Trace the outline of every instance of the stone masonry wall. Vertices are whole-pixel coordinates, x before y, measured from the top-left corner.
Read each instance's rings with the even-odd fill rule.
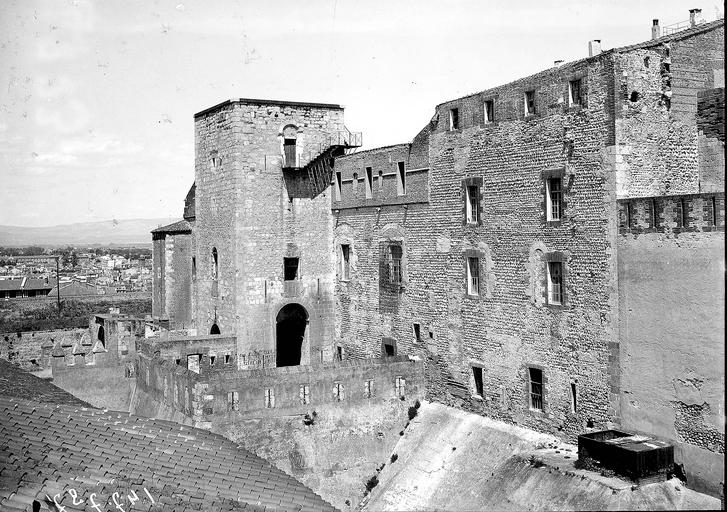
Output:
[[[697,118],[698,134],[699,180],[700,192],[723,192],[725,185],[724,175],[725,171],[725,102],[724,87],[699,91],[698,96]]]
[[[191,306],[192,242],[190,234],[170,234],[166,236],[165,247],[165,263],[165,287],[166,291],[165,298],[166,302],[165,311],[169,317],[171,327],[183,329],[191,326]]]
[[[724,25],[687,37],[615,54],[617,150],[621,156],[623,165],[618,171],[618,197],[638,197],[696,193],[700,192],[699,173],[697,114],[697,92],[715,87],[715,77],[724,73]]]
[[[0,333],[0,358],[23,365],[24,367],[37,369],[50,368],[50,352],[57,341],[65,345],[71,346],[75,343],[80,341],[83,336],[90,337],[88,328],[71,329],[9,333]]]
[[[397,353],[417,355],[425,361],[428,399],[573,438],[588,425],[605,428],[618,420],[618,346],[615,334],[616,294],[614,247],[617,227],[613,177],[607,162],[606,142],[612,122],[609,83],[613,74],[607,58],[593,58],[558,67],[501,87],[438,106],[429,140],[429,203],[397,207],[342,209],[336,214],[336,243],[352,243],[351,281],[337,283],[337,336],[350,357],[380,356],[383,338],[396,345]],[[565,306],[546,305],[544,284],[545,260],[557,256],[565,263]],[[382,285],[385,247],[394,241],[403,244],[404,280],[398,290]],[[545,222],[545,179],[550,175],[562,176],[564,195],[564,219],[555,223]],[[531,410],[528,400],[528,367],[544,370],[544,411]],[[464,220],[464,183],[480,184],[480,223],[467,224]],[[480,295],[466,293],[465,257],[477,255],[480,262]],[[581,79],[582,104],[569,105],[569,82]],[[476,396],[472,366],[483,368],[484,397]],[[535,90],[536,114],[526,117],[524,96],[528,90]],[[494,101],[494,122],[484,123],[484,101]],[[459,129],[449,130],[450,110],[458,108]],[[572,383],[577,393],[576,410],[572,407]]]
[[[332,359],[333,305],[333,281],[332,220],[328,190],[313,198],[289,199],[282,173],[282,131],[292,124],[297,130],[297,149],[301,159],[313,149],[325,146],[331,134],[343,128],[343,112],[340,107],[309,104],[280,104],[239,100],[196,116],[196,217],[195,238],[197,261],[195,316],[199,334],[207,334],[215,318],[222,334],[238,336],[238,352],[243,354],[255,351],[275,352],[275,317],[284,305],[293,302],[300,304],[307,310],[309,322],[303,354],[303,363]],[[283,283],[283,257],[299,257],[299,279],[290,283]],[[218,250],[219,268],[216,297],[213,292],[212,247]]]

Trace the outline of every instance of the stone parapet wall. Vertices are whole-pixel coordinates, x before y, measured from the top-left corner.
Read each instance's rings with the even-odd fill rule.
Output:
[[[25,367],[37,369],[50,368],[50,359],[52,350],[55,344],[59,343],[65,347],[69,347],[80,341],[85,336],[90,337],[88,328],[71,329],[9,333],[0,333],[0,358],[20,364]]]

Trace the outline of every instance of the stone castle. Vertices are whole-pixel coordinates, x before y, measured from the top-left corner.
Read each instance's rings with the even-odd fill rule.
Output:
[[[195,177],[185,201],[184,220],[153,230],[154,261],[153,322],[141,322],[118,315],[97,316],[93,323],[127,342],[93,341],[96,353],[114,343],[109,365],[125,369],[113,386],[135,377],[137,391],[163,405],[164,417],[208,428],[230,428],[246,414],[287,414],[321,404],[391,398],[423,398],[572,440],[587,430],[619,427],[662,437],[675,444],[677,458],[694,488],[721,494],[724,457],[724,23],[722,19],[663,36],[655,22],[651,41],[602,52],[599,41],[589,42],[589,56],[507,84],[436,105],[432,120],[408,143],[361,151],[362,136],[345,128],[343,108],[338,105],[239,98],[195,113]],[[83,363],[83,349],[55,347],[54,372],[71,389]],[[101,388],[110,371],[96,354],[93,385]],[[108,326],[120,322],[131,326],[125,331]]]

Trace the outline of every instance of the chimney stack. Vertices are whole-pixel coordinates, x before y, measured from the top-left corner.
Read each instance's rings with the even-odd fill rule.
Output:
[[[601,40],[592,40],[590,41],[589,42],[589,57],[592,57],[597,55],[601,53]]]
[[[555,60],[554,62],[554,66],[557,67],[563,64],[564,61],[562,60]]]
[[[690,16],[690,27],[693,27],[702,21],[701,16],[701,11],[703,10],[699,9],[695,8],[696,9],[691,9],[689,10]]]
[[[654,39],[658,39],[661,35],[661,33],[658,19],[653,19],[652,30],[652,40]]]

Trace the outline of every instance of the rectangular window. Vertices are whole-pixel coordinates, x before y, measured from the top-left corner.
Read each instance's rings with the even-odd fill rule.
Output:
[[[384,356],[387,357],[392,357],[396,355],[396,350],[394,345],[390,343],[385,343],[383,344],[384,352]]]
[[[373,380],[366,380],[364,383],[364,397],[367,398],[372,398],[374,394],[373,390],[374,392]]]
[[[472,367],[472,369],[474,380],[475,391],[476,395],[482,397],[484,396],[483,391],[483,381],[482,368],[478,367]]]
[[[406,194],[406,181],[405,162],[402,161],[397,164],[398,169],[397,176],[397,195],[401,196]]]
[[[525,109],[525,114],[526,116],[530,115],[534,115],[536,113],[535,96],[535,90],[526,91],[524,95]]]
[[[341,201],[342,191],[342,179],[341,172],[336,172],[335,177],[334,200],[337,201]]]
[[[716,197],[712,196],[709,201],[710,207],[710,219],[711,226],[717,226],[717,206]]]
[[[357,193],[358,183],[358,173],[353,173],[352,178],[352,192],[355,197]]]
[[[310,392],[309,385],[301,385],[300,388],[299,396],[301,405],[305,405],[310,404]]]
[[[334,401],[341,402],[345,400],[345,391],[344,386],[343,384],[339,382],[335,382],[333,388]]]
[[[562,208],[562,200],[561,177],[552,177],[547,179],[546,184],[546,203],[547,221],[557,221],[561,220]]]
[[[582,104],[581,87],[581,80],[577,79],[569,82],[569,106],[579,106]]]
[[[479,221],[479,187],[475,185],[466,186],[466,206],[465,204],[466,222],[469,224],[477,224]]]
[[[388,245],[388,273],[389,283],[392,284],[400,285],[402,281],[402,247],[399,245]]]
[[[397,376],[395,380],[395,390],[396,396],[400,398],[404,398],[405,397],[406,387],[406,381],[403,377]]]
[[[543,410],[543,379],[542,370],[535,368],[529,368],[530,408],[536,410]]]
[[[371,167],[367,167],[365,170],[365,177],[366,181],[365,188],[365,197],[368,199],[372,198],[373,178],[373,173]]]
[[[284,280],[289,281],[298,279],[298,274],[299,258],[284,258]]]
[[[484,103],[484,123],[487,124],[494,122],[494,100],[486,100]]]
[[[214,366],[216,360],[216,356],[214,355],[210,355],[209,358],[211,367],[212,366]]]
[[[467,257],[467,294],[477,296],[480,292],[479,258],[475,257]]]
[[[224,360],[225,364],[229,364],[230,360],[230,354],[225,354],[224,356]]]
[[[688,219],[688,212],[687,203],[684,198],[678,198],[676,204],[675,208],[675,212],[677,227],[688,227],[689,224]]]
[[[341,279],[346,281],[350,280],[350,244],[341,244]]]
[[[344,348],[341,346],[337,346],[336,349],[336,361],[342,361],[344,358]]]
[[[265,391],[265,408],[274,408],[275,406],[275,399],[274,390],[271,388],[266,388]]]
[[[421,338],[420,325],[419,323],[413,323],[413,330],[414,338],[415,342],[421,342]]]
[[[458,108],[454,108],[450,110],[449,115],[449,130],[458,130],[459,128],[459,112]]]
[[[562,271],[562,262],[547,262],[547,270],[548,304],[561,305],[563,296]]]
[[[228,394],[228,411],[239,411],[239,395],[237,391],[229,391]]]
[[[575,413],[575,411],[576,413],[578,408],[577,397],[577,385],[574,381],[570,383],[571,393],[571,412]]]

